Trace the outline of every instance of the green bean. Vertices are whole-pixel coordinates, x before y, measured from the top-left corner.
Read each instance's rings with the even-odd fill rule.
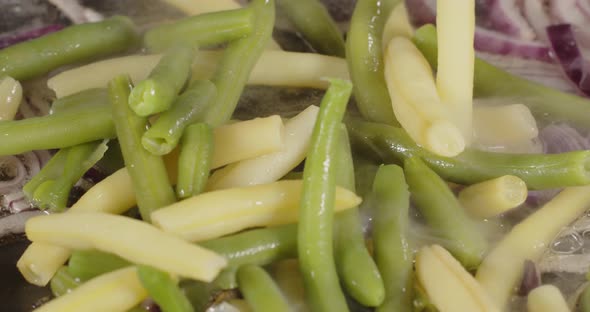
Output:
[[[405,160],[404,167],[407,182],[411,191],[413,200],[431,228],[435,230],[437,235],[444,239],[443,246],[447,249],[468,269],[475,269],[481,261],[487,247],[487,242],[474,220],[470,219],[446,183],[419,158],[412,157]]]
[[[111,115],[110,107],[97,107],[65,112],[58,114],[13,121],[4,121],[0,122],[0,137],[2,137],[2,144],[0,144],[0,156],[20,154],[26,152],[34,150],[57,149],[109,138],[114,138],[116,135]]]
[[[50,161],[44,166],[40,172],[24,185],[23,190],[24,194],[38,207],[42,209],[50,209],[54,211],[61,211],[66,208],[71,190],[84,174],[102,158],[107,149],[107,141],[93,142],[78,145],[62,149],[52,157]]]
[[[226,49],[215,73],[214,72],[213,81],[217,87],[217,96],[214,104],[208,108],[205,114],[204,121],[214,127],[225,123],[230,119],[235,109],[251,71],[271,38],[275,19],[275,9],[274,0],[253,0],[250,5],[254,13],[254,20],[253,31],[248,37],[234,41]]]
[[[253,13],[251,8],[244,8],[239,9],[201,14],[182,19],[169,24],[165,24],[157,26],[147,31],[144,36],[144,44],[151,52],[159,52],[164,51],[169,47],[179,43],[190,43],[199,46],[212,46],[235,40],[249,35],[252,31],[253,23]]]
[[[161,157],[153,155],[144,149],[141,144],[141,137],[146,127],[147,119],[136,115],[132,112],[128,104],[128,99],[131,88],[131,82],[129,76],[123,75],[115,78],[109,84],[109,92],[112,108],[112,114],[126,167],[133,183],[138,205],[142,218],[149,222],[151,212],[157,209],[175,202],[175,194],[169,182],[165,166]]]
[[[207,183],[210,171],[213,154],[213,133],[210,127],[204,123],[197,123],[187,127],[183,136],[181,148],[178,163],[179,163],[178,178],[176,188],[177,197],[181,199],[197,195],[203,192]]]
[[[78,280],[69,273],[66,266],[62,266],[54,275],[50,282],[50,288],[52,292],[55,297],[59,297],[68,293],[74,289],[81,285],[81,281]]]
[[[131,263],[124,259],[116,255],[96,250],[75,250],[68,261],[68,272],[74,277],[82,281],[86,281],[103,274],[117,270],[131,265]]]
[[[413,269],[413,250],[408,238],[409,206],[410,195],[405,179],[402,168],[395,165],[386,165],[379,167],[373,184],[374,204],[372,233],[375,259],[385,283],[386,294],[384,302],[375,310],[379,312],[392,311],[412,311],[413,291],[412,273]]]
[[[216,96],[216,89],[214,84],[207,80],[195,82],[184,92],[179,96],[171,108],[167,111],[161,114],[157,121],[144,134],[142,138],[142,146],[153,154],[158,155],[163,155],[172,151],[177,145],[186,127],[202,118],[202,114],[207,106],[211,103]]]
[[[295,258],[297,255],[297,226],[295,224],[251,230],[228,236],[206,241],[199,243],[200,246],[212,250],[228,259],[228,267],[238,267],[246,264],[265,265],[280,259]]]
[[[147,116],[168,110],[172,105],[178,94],[188,81],[191,71],[191,67],[194,57],[195,49],[188,45],[176,45],[167,51],[162,57],[156,66],[150,73],[147,79],[140,82],[133,89],[129,98],[129,104],[132,110],[140,116]]]
[[[578,303],[579,309],[580,312],[590,312],[590,284],[588,284],[580,295]]]
[[[340,124],[352,89],[351,83],[343,80],[333,79],[321,102],[319,114],[312,134],[312,138],[304,169],[304,181],[299,212],[298,243],[298,255],[310,305],[315,311],[348,311],[346,301],[339,283],[334,261],[333,246],[333,219],[334,197],[336,182],[336,171],[335,164],[339,139]]]
[[[0,51],[0,75],[7,75],[19,80],[25,80],[45,74],[59,67],[64,65],[82,62],[125,51],[138,43],[139,37],[131,20],[126,17],[116,16],[100,22],[76,25],[51,34],[5,48]]]
[[[138,265],[137,272],[139,279],[151,298],[159,305],[163,311],[170,312],[185,312],[194,311],[192,305],[179,287],[169,274],[148,266],[142,265]]]
[[[421,158],[439,175],[447,181],[463,184],[473,184],[506,175],[515,175],[522,179],[530,189],[546,189],[585,185],[590,183],[590,151],[579,151],[560,154],[510,154],[486,152],[472,149],[467,149],[459,155],[452,158],[437,156],[417,146],[402,129],[380,124],[357,121],[348,122],[350,134],[355,138],[355,142],[377,154],[386,162],[400,164],[408,157],[416,156]]]
[[[287,0],[277,0],[277,5],[286,15],[289,20],[294,24],[297,29],[317,52],[324,54],[341,57],[345,57],[345,46],[342,33],[326,8],[319,0],[301,0],[297,1]]]
[[[474,67],[474,97],[502,97],[516,99],[526,105],[539,120],[554,121],[566,121],[580,127],[588,128],[590,121],[590,110],[586,109],[590,104],[590,100],[570,93],[566,93],[511,74],[476,57]],[[426,25],[417,30],[413,40],[417,46],[435,70],[437,66],[437,46],[436,29],[431,25]]]
[[[358,208],[352,208],[336,215],[334,226],[334,252],[337,270],[341,281],[350,296],[365,306],[377,306],[381,304],[385,296],[384,284],[378,269],[367,249],[365,244],[364,235]],[[345,128],[341,128],[336,160],[337,176],[337,184],[354,192],[355,188],[355,181],[352,156],[350,147],[348,134]]]
[[[358,109],[365,119],[377,122],[398,125],[393,112],[392,106],[384,76],[384,62],[381,42],[383,29],[389,14],[400,0],[358,0],[351,21],[346,43],[346,54],[350,73],[354,88],[354,95]]]
[[[273,312],[290,311],[289,305],[278,287],[266,271],[258,266],[252,265],[246,265],[241,267],[240,267],[237,274],[240,290],[251,308],[255,312]]]
[[[50,114],[63,113],[63,112],[81,109],[97,107],[109,107],[109,103],[108,92],[105,88],[95,88],[86,90],[58,99],[53,102],[51,107]]]

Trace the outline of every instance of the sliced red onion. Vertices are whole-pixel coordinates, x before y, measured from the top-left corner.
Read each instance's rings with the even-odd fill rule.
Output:
[[[504,34],[479,27],[476,28],[474,45],[476,50],[503,55],[511,55],[526,58],[534,59],[542,61],[551,62],[550,49],[542,42],[516,39]]]
[[[589,73],[590,69],[590,33],[586,33],[571,24],[558,24],[547,27],[547,32],[553,53],[558,60],[564,72],[571,82],[577,86],[580,92],[590,96],[590,77]]]
[[[527,21],[522,15],[518,5],[517,0],[487,0],[486,9],[487,14],[482,17],[486,26],[500,32],[514,37],[518,39],[527,40],[531,40],[535,38],[535,33]]]
[[[477,56],[493,65],[513,74],[529,80],[534,81],[549,87],[565,92],[575,93],[577,90],[563,74],[559,65],[554,63],[543,62],[532,59],[526,59],[518,57],[503,55],[478,52]]]
[[[579,8],[578,5],[577,0],[549,0],[549,6],[550,14],[556,24],[561,24],[565,23],[577,25],[586,25],[590,21]]]
[[[547,11],[545,0],[523,0],[522,5],[522,10],[523,14],[535,32],[537,38],[543,41],[547,41],[546,27],[551,24],[551,19]]]
[[[412,23],[417,26],[421,26],[427,24],[436,24],[436,0],[405,0],[405,4],[410,18]]]
[[[527,195],[526,204],[535,207],[539,207],[544,204],[548,202],[561,192],[562,189],[549,189],[545,190],[529,190]]]
[[[18,189],[22,185],[27,173],[25,166],[21,161],[21,160],[14,156],[2,156],[0,159],[0,171],[4,177],[9,177],[7,179],[0,181],[0,194],[4,194],[12,192]]]
[[[536,265],[533,261],[529,260],[525,260],[524,265],[522,280],[519,288],[518,293],[521,296],[528,296],[529,292],[541,285],[541,277]]]
[[[586,0],[577,0],[576,4],[578,9],[587,17],[585,18],[590,18],[590,1]]]
[[[99,13],[90,8],[86,7],[82,5],[76,0],[49,0],[49,2],[55,6],[67,16],[73,23],[78,24],[90,22],[94,22],[101,21],[103,18],[102,14]]]
[[[34,29],[23,32],[12,34],[8,36],[0,37],[0,49],[2,49],[15,44],[43,36],[44,35],[61,30],[65,26],[56,24]]]
[[[590,141],[579,133],[575,128],[563,123],[558,124],[552,124],[545,127],[539,132],[539,137],[543,143],[544,147],[544,152],[550,154],[561,153],[579,150],[585,150],[590,149]]]

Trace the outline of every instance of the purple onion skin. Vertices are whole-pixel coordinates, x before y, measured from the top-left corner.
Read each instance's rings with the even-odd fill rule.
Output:
[[[529,292],[541,285],[541,279],[540,274],[534,262],[530,260],[525,260],[522,280],[520,286],[518,290],[518,295],[523,296],[528,296]]]
[[[15,44],[37,38],[45,35],[51,33],[58,31],[64,28],[64,25],[55,24],[54,25],[50,25],[20,33],[18,33],[3,37],[0,38],[0,49],[2,49]]]
[[[575,84],[582,93],[586,95],[590,95],[590,77],[588,77],[588,61],[584,56],[582,49],[585,40],[589,40],[588,38],[584,38],[580,35],[576,34],[576,30],[574,26],[570,24],[558,24],[547,27],[547,35],[551,44],[553,53],[561,65],[564,72],[571,82]]]

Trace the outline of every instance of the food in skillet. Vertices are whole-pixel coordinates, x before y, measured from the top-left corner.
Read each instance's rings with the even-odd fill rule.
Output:
[[[13,119],[22,89],[19,82],[50,73],[48,84],[57,97],[48,116],[0,122],[0,155],[13,155],[37,150],[58,149],[44,167],[22,189],[28,200],[51,214],[32,218],[26,225],[26,235],[32,242],[16,265],[28,281],[41,287],[49,284],[56,297],[38,311],[138,311],[156,305],[164,311],[196,311],[221,309],[345,311],[363,306],[380,310],[501,311],[512,308],[519,288],[529,311],[568,311],[562,291],[539,280],[535,272],[547,248],[563,229],[583,215],[590,203],[587,151],[571,151],[585,148],[576,129],[559,124],[564,121],[582,131],[590,119],[586,98],[521,78],[476,57],[475,49],[499,53],[489,40],[508,44],[507,53],[565,67],[565,78],[585,93],[584,67],[575,62],[583,56],[576,32],[586,19],[569,21],[569,27],[547,24],[546,38],[513,11],[509,1],[491,1],[484,30],[476,25],[475,1],[386,1],[358,0],[345,39],[325,8],[317,1],[254,0],[242,9],[232,2],[202,1],[191,4],[171,0],[198,15],[152,28],[140,35],[129,18],[119,16],[68,28],[0,50],[0,67],[6,119]],[[289,118],[274,115],[245,120],[231,120],[246,84],[326,89],[320,104],[311,105]],[[277,5],[318,53],[287,52],[279,49],[271,38]],[[124,164],[69,206],[68,199],[74,184],[97,163],[113,155],[123,156]],[[486,231],[491,222],[513,222],[509,215],[524,208],[529,190],[564,189],[503,233]],[[560,153],[538,153],[539,125],[563,142],[543,142]],[[586,289],[572,303],[588,310]],[[372,226],[365,232],[360,212],[372,216]],[[579,48],[578,54],[562,50],[563,39]],[[565,9],[556,1],[550,12],[561,12]],[[52,71],[73,64],[77,65],[55,75]],[[346,109],[352,95],[357,109]],[[113,58],[123,51],[131,55]],[[148,53],[136,52],[141,45]]]

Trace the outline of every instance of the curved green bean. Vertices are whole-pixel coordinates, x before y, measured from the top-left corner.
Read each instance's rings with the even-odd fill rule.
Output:
[[[335,216],[334,231],[334,255],[340,280],[350,296],[363,305],[372,307],[380,305],[385,297],[385,291],[383,281],[376,265],[366,247],[363,230],[358,208],[353,208],[339,213]],[[337,173],[337,184],[355,192],[355,181],[352,156],[350,147],[348,134],[344,126],[340,131],[340,138],[337,151],[336,163]]]
[[[413,141],[402,129],[381,124],[365,122],[356,120],[348,122],[349,130],[356,143],[372,153],[377,153],[385,162],[401,164],[407,158],[414,156],[422,158],[435,172],[447,181],[463,184],[473,184],[506,175],[515,175],[522,179],[527,185],[529,189],[546,189],[585,185],[590,184],[590,151],[580,151],[558,154],[514,154],[496,153],[467,149],[459,155],[451,158],[435,155],[417,146]]]
[[[147,290],[149,297],[153,299],[163,311],[170,312],[190,312],[194,310],[190,302],[179,287],[176,282],[169,274],[148,266],[142,265],[138,265],[137,270],[137,274],[144,288]]]
[[[435,230],[435,234],[445,240],[441,244],[448,250],[468,269],[476,269],[487,249],[487,242],[475,221],[469,218],[446,183],[419,158],[411,157],[404,161],[405,176],[414,202],[430,227]]]
[[[131,92],[131,82],[129,76],[121,75],[112,80],[109,84],[109,92],[112,108],[112,117],[114,121],[119,142],[125,163],[133,184],[140,213],[143,219],[149,222],[151,212],[176,201],[174,192],[170,184],[164,163],[161,157],[153,155],[143,148],[141,144],[141,138],[146,127],[147,119],[136,115],[131,110],[128,104],[129,93]]]
[[[177,197],[181,199],[197,195],[203,192],[207,183],[211,166],[214,148],[213,143],[213,133],[211,128],[205,123],[197,123],[187,127],[183,136],[178,162],[178,175],[176,187]]]
[[[289,305],[278,287],[267,272],[263,269],[254,265],[246,265],[239,268],[237,274],[239,286],[240,290],[251,308],[255,312],[275,312],[290,311]]]
[[[334,261],[333,244],[333,220],[334,196],[336,185],[336,169],[335,164],[339,139],[340,126],[352,88],[351,82],[334,79],[322,100],[318,117],[312,134],[312,138],[304,169],[304,181],[299,212],[298,243],[298,253],[302,275],[305,283],[306,293],[313,311],[348,311],[346,301],[338,280],[337,272]]]
[[[587,285],[584,289],[582,293],[580,295],[578,304],[579,306],[579,311],[582,312],[590,312],[590,286]]]
[[[394,311],[413,311],[413,251],[407,235],[409,218],[410,196],[402,168],[395,165],[385,165],[378,168],[373,185],[374,202],[373,225],[372,233],[375,258],[385,284],[386,293],[384,302],[376,309],[377,312]]]
[[[167,111],[161,114],[155,123],[143,134],[142,143],[145,149],[156,155],[162,155],[167,154],[173,150],[177,145],[186,127],[202,118],[202,114],[208,105],[212,103],[216,96],[216,89],[214,84],[206,79],[202,81],[196,81],[185,91],[178,97],[172,107]]]
[[[82,282],[70,274],[66,266],[62,266],[54,275],[50,282],[50,288],[52,293],[55,297],[59,297],[68,293],[79,286]]]
[[[230,119],[236,107],[251,71],[271,38],[275,19],[275,5],[274,0],[254,0],[249,4],[254,13],[254,20],[253,31],[248,37],[231,42],[225,51],[212,80],[217,87],[217,96],[214,105],[210,106],[205,113],[204,121],[214,127],[225,123]]]
[[[131,263],[124,259],[116,255],[96,250],[77,250],[72,252],[72,254],[68,261],[68,273],[80,281],[86,281],[103,274],[129,266]]]
[[[152,71],[147,79],[140,82],[133,89],[129,98],[129,104],[132,110],[140,116],[147,116],[165,111],[169,109],[179,93],[189,79],[191,72],[191,67],[194,57],[195,49],[188,45],[176,45],[166,52]]]
[[[252,32],[253,22],[253,13],[251,8],[240,8],[242,9],[229,10],[196,15],[168,24],[159,25],[147,31],[144,36],[144,44],[151,52],[161,52],[176,44],[183,43],[187,43],[194,44],[201,47],[212,46],[235,40],[247,36]]]
[[[590,112],[587,108],[590,104],[590,100],[571,93],[566,93],[511,74],[476,57],[474,67],[474,97],[502,97],[516,99],[526,105],[539,120],[554,121],[566,121],[580,127],[588,128],[590,124]],[[435,70],[437,66],[437,43],[436,30],[433,25],[426,25],[415,31],[414,42]]]
[[[50,114],[62,113],[68,111],[73,111],[80,109],[102,107],[110,107],[107,88],[95,88],[86,90],[55,100],[52,104]]]
[[[62,113],[13,121],[4,121],[0,122],[0,136],[2,139],[2,144],[0,144],[0,156],[5,155],[13,155],[35,150],[58,149],[99,140],[114,138],[116,134],[110,107],[91,107],[70,111],[66,111]]]
[[[128,17],[116,16],[100,22],[82,24],[69,27],[57,32],[28,41],[13,45],[4,49],[0,50],[0,75],[7,75],[19,80],[25,80],[45,74],[59,67],[64,65],[82,62],[125,51],[134,46],[138,43],[139,37],[132,22]]]
[[[319,0],[300,0],[296,1],[288,0],[277,0],[277,6],[282,10],[303,36],[311,45],[314,49],[323,54],[341,57],[345,57],[345,45],[342,33],[326,8]]]
[[[393,112],[392,106],[384,76],[382,33],[389,14],[400,0],[358,0],[351,20],[346,42],[346,54],[350,73],[354,88],[354,95],[358,109],[365,119],[372,121],[396,125],[398,124]]]

